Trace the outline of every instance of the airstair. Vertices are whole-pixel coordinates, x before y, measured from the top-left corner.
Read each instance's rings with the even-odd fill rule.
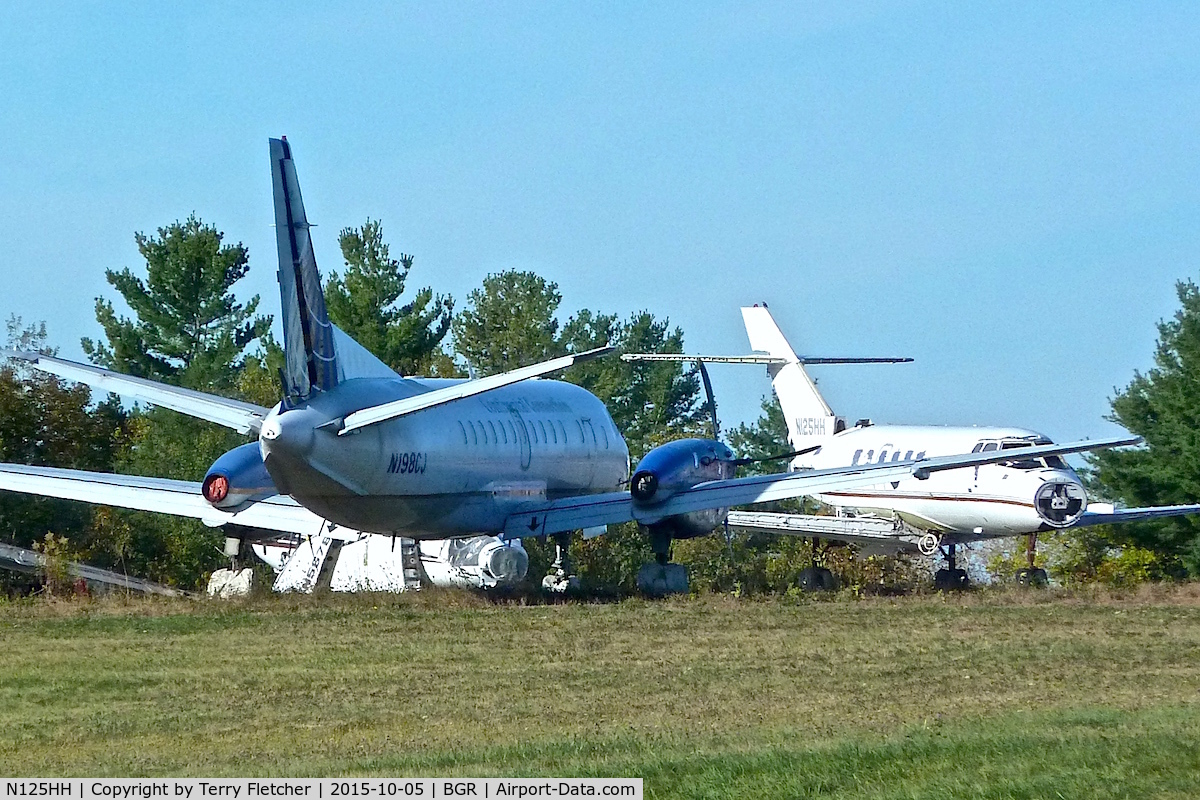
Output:
[[[829,516],[764,512],[730,511],[727,524],[733,529],[745,532],[757,532],[818,538],[855,544],[867,552],[894,554],[900,552],[917,552],[919,541],[923,533],[905,523],[899,518],[885,518],[870,516]]]
[[[311,593],[320,587],[333,591],[365,591],[398,592],[419,590],[423,582],[418,543],[410,538],[365,534],[355,541],[343,541],[326,535],[302,539],[293,550],[273,584],[273,591]]]

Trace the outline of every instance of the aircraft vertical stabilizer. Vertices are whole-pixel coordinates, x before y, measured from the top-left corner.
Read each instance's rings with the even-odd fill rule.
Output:
[[[279,259],[278,279],[280,284],[286,365],[283,374],[287,399],[305,399],[315,390],[329,390],[338,384],[338,374],[332,327],[326,312],[320,276],[316,264],[303,203],[289,144],[285,139],[270,139],[275,216]]]
[[[754,306],[741,309],[751,348],[781,359],[783,363],[769,364],[768,369],[774,390],[786,420],[790,442],[797,450],[813,446],[837,432],[838,420],[820,394],[795,353],[765,306]]]

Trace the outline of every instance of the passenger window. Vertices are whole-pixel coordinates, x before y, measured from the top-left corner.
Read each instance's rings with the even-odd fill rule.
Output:
[[[479,435],[476,429],[475,424],[472,420],[467,423],[470,425],[473,439],[473,444],[478,445],[479,443]]]
[[[568,439],[566,431],[564,426],[561,420],[557,420],[558,430],[561,435],[561,440],[564,445],[568,444]]]
[[[478,421],[478,427],[483,443],[485,444],[489,443],[486,429],[482,421]]]
[[[575,420],[578,429],[580,434],[581,444],[586,445],[586,438],[584,434],[583,426],[581,420]]]
[[[544,423],[540,419],[538,422],[538,427],[540,428],[542,436],[542,442],[548,444],[549,440]]]
[[[906,461],[912,460],[913,452],[912,450],[908,450],[905,454],[904,459]]]
[[[514,426],[511,420],[507,420],[507,429],[511,435],[513,443],[519,443],[519,438],[517,434]]]
[[[606,450],[609,449],[609,439],[607,433],[607,426],[601,423],[600,428],[604,442],[604,447]]]
[[[530,422],[525,424],[527,424],[531,439],[533,443],[537,443],[538,441],[536,434],[536,427]]]
[[[458,422],[463,438],[464,445],[469,444],[468,439],[466,429],[461,420],[458,421]]]
[[[496,428],[494,424],[491,420],[488,420],[488,424],[491,434],[492,439],[491,440],[493,444],[499,444],[499,437],[497,433]]]

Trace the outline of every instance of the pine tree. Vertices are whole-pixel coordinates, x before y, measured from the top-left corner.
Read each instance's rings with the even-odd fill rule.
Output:
[[[1137,371],[1129,385],[1112,398],[1109,419],[1146,440],[1143,448],[1101,451],[1091,458],[1094,486],[1104,497],[1131,506],[1166,505],[1200,502],[1200,289],[1190,280],[1176,283],[1180,307],[1172,319],[1159,322],[1154,367],[1144,374]],[[1194,515],[1120,526],[1113,529],[1114,543],[1130,542],[1164,557],[1181,558],[1191,575],[1200,575],[1200,520]]]
[[[468,295],[467,306],[455,319],[452,325],[455,351],[473,371],[482,376],[503,372],[556,357],[564,353],[557,335],[559,324],[555,316],[562,298],[555,283],[548,281],[532,272],[512,270],[488,275],[480,288],[474,290]]]
[[[413,264],[413,256],[402,253],[398,259],[391,258],[379,221],[367,219],[361,228],[346,228],[341,231],[339,241],[345,263],[344,274],[332,273],[326,283],[325,292],[327,310],[331,321],[396,371],[404,375],[426,375],[444,358],[439,347],[449,331],[454,303],[450,297],[435,296],[430,286],[418,290],[410,301],[402,305],[398,304]]]
[[[138,248],[146,263],[145,282],[127,267],[121,271],[106,270],[106,278],[132,310],[137,320],[118,317],[110,300],[96,299],[96,317],[106,333],[107,344],[83,338],[83,350],[94,363],[123,373],[208,391],[231,390],[247,347],[270,333],[271,317],[254,315],[260,301],[257,294],[244,305],[237,302],[230,289],[248,271],[248,254],[243,244],[222,245],[224,234],[193,216],[159,229],[156,236],[134,234]]]

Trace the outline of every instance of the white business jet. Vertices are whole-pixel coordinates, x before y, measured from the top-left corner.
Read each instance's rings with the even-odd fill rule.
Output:
[[[854,543],[874,551],[918,550],[925,555],[944,554],[948,565],[934,576],[939,589],[966,586],[968,573],[956,565],[956,545],[971,541],[1031,534],[1059,529],[1195,513],[1200,513],[1200,505],[1121,509],[1089,501],[1079,476],[1057,455],[1034,456],[1028,449],[1052,444],[1047,436],[1025,428],[877,425],[862,419],[852,425],[831,410],[805,369],[806,364],[893,362],[909,359],[860,359],[812,358],[796,355],[764,304],[741,309],[753,356],[670,356],[643,354],[625,356],[629,360],[684,359],[712,363],[765,364],[787,425],[790,445],[798,453],[790,463],[791,472],[914,461],[956,453],[1012,453],[1011,458],[995,463],[939,472],[925,477],[907,476],[873,485],[839,488],[811,495],[837,512],[837,517],[763,512],[732,511],[727,519],[732,528],[792,534]],[[1028,567],[1017,576],[1021,582],[1045,583],[1047,575],[1033,565],[1031,538]],[[812,569],[805,579],[813,587],[828,587],[833,579],[827,570]]]

